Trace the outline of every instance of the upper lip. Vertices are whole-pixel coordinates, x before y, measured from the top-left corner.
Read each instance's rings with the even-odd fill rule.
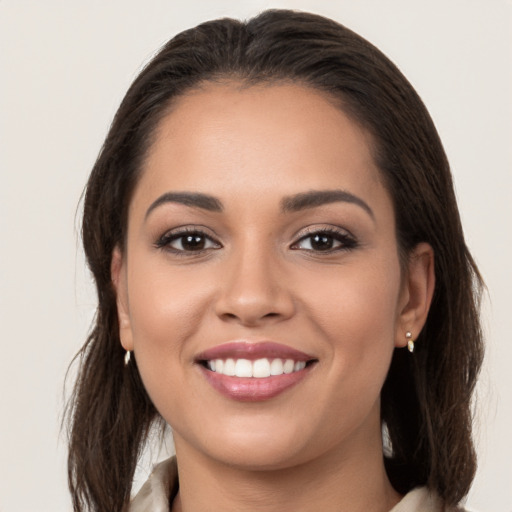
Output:
[[[255,360],[263,358],[276,359],[292,359],[295,361],[309,361],[316,358],[301,351],[282,344],[270,341],[252,342],[242,341],[229,342],[213,347],[202,352],[195,358],[197,362],[219,359],[242,359]]]

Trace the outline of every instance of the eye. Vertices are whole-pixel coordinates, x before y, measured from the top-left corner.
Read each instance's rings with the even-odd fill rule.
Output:
[[[219,243],[203,232],[199,230],[182,230],[165,233],[156,243],[156,247],[165,249],[175,253],[199,253],[211,249],[217,249],[221,247]]]
[[[350,235],[341,231],[330,229],[326,229],[322,230],[317,230],[301,237],[298,241],[291,246],[291,249],[297,250],[297,249],[315,252],[322,252],[326,253],[333,252],[340,250],[346,250],[354,248],[357,245],[355,239]]]

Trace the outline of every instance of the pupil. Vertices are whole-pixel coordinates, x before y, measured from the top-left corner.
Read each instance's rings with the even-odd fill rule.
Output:
[[[183,237],[182,244],[184,249],[189,250],[199,250],[203,249],[205,244],[204,239],[201,235],[188,235]]]
[[[332,248],[333,244],[333,240],[331,236],[327,235],[323,235],[317,234],[312,237],[312,240],[311,245],[313,249],[320,250],[328,250]]]

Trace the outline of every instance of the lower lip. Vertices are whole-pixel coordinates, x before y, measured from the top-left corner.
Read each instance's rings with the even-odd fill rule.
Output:
[[[297,384],[308,375],[311,366],[308,366],[302,370],[288,374],[263,378],[245,378],[228,376],[211,371],[201,366],[201,370],[212,387],[225,396],[231,399],[239,401],[252,402],[268,400],[278,395]]]

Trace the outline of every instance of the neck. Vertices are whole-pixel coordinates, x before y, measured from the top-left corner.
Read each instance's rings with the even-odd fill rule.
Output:
[[[214,509],[226,512],[318,512],[388,512],[400,500],[400,496],[392,487],[387,477],[383,462],[380,435],[373,444],[366,439],[366,444],[354,444],[348,449],[334,449],[313,460],[280,469],[268,470],[258,470],[242,469],[215,461],[201,454],[192,454],[187,446],[183,451],[180,441],[176,442],[180,489],[173,505],[172,512],[195,512]]]

